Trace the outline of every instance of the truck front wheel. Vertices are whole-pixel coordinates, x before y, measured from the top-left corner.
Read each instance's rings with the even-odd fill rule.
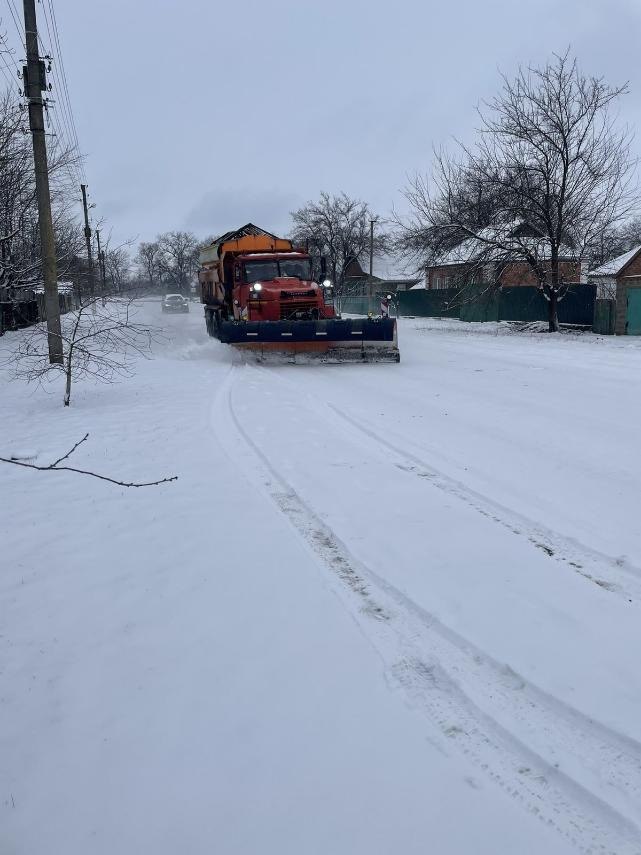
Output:
[[[205,315],[207,332],[210,337],[214,337],[213,312],[211,309],[207,308],[205,311]]]

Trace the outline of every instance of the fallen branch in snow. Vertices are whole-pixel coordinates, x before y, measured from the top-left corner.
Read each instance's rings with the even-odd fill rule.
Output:
[[[65,454],[49,465],[40,466],[33,463],[25,462],[24,458],[13,457],[9,458],[0,457],[0,462],[2,462],[33,469],[41,471],[69,471],[90,476],[102,480],[124,487],[143,487],[159,485],[177,480],[178,476],[173,476],[150,482],[126,482],[86,470],[68,466],[60,466],[59,464],[65,460],[69,459],[79,446],[88,439],[89,435],[88,433],[80,440]]]

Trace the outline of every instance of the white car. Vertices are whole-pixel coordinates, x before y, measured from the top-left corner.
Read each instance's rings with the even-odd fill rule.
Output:
[[[189,312],[189,303],[187,299],[180,294],[166,294],[162,300],[162,312]]]

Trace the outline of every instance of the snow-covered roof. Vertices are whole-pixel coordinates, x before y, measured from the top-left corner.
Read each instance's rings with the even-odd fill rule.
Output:
[[[589,276],[617,276],[623,269],[641,250],[641,245],[637,245],[632,249],[627,252],[620,255],[601,265],[588,273]]]
[[[409,290],[426,290],[426,285],[425,281],[422,281],[417,284],[412,286]]]
[[[407,278],[406,272],[402,265],[396,257],[388,255],[384,255],[373,258],[373,274],[378,277],[385,280],[402,280]],[[367,268],[369,261],[367,258],[363,271]]]
[[[544,237],[538,237],[534,234],[522,233],[527,224],[516,222],[510,226],[494,226],[486,227],[478,231],[477,235],[468,238],[433,262],[429,267],[441,267],[458,265],[470,263],[481,260],[490,264],[493,260],[505,262],[507,254],[511,251],[516,259],[522,259],[524,247],[540,258],[546,258],[549,254],[548,244]],[[559,249],[559,260],[575,260],[575,255],[569,247],[562,245]],[[493,241],[500,242],[506,249],[495,247]]]

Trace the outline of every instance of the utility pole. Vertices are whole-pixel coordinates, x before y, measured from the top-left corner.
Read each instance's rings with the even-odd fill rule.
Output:
[[[91,230],[88,217],[88,209],[86,195],[86,184],[81,184],[85,225],[84,232],[86,243],[88,264],[89,286],[91,298],[93,299],[95,295],[95,286],[93,260],[91,241]]]
[[[105,293],[106,283],[105,263],[104,254],[101,249],[100,238],[100,230],[96,228],[96,233],[98,253],[98,260],[100,275],[101,285],[101,289],[103,294]]]
[[[373,255],[374,233],[374,228],[375,220],[371,219],[370,222],[370,236],[369,259],[369,277],[368,300],[368,316],[372,311],[372,306],[373,274]]]
[[[46,76],[44,63],[39,56],[35,0],[24,0],[24,15],[27,64],[23,69],[24,89],[28,99],[29,121],[33,144],[36,192],[38,204],[42,267],[45,292],[45,303],[47,322],[49,361],[53,364],[63,364],[63,352],[57,280],[57,270],[54,234],[53,230],[43,109],[42,91],[46,89]]]

